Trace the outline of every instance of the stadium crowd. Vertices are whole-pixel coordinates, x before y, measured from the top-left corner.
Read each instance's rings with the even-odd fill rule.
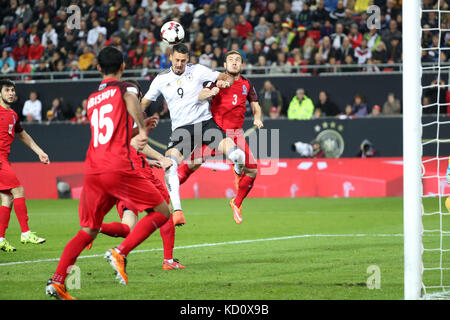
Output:
[[[95,71],[97,66],[96,55],[104,46],[114,45],[123,50],[128,69],[136,69],[137,75],[149,79],[155,76],[151,69],[164,69],[169,67],[170,48],[161,41],[159,32],[162,25],[169,20],[179,21],[186,31],[185,42],[190,47],[192,63],[200,63],[214,68],[223,66],[224,53],[232,49],[239,50],[246,60],[246,74],[271,73],[308,73],[315,75],[325,72],[380,72],[393,70],[392,66],[378,67],[382,63],[400,63],[402,58],[402,29],[401,0],[286,0],[282,1],[214,0],[159,0],[83,0],[79,1],[57,0],[2,0],[0,15],[0,71],[2,75],[10,73],[32,74],[38,72],[67,72],[53,78],[78,79],[81,71]],[[445,32],[425,31],[422,39],[424,47],[447,46],[450,40],[450,32]],[[423,28],[437,28],[439,21],[447,30],[447,14],[438,15],[432,12],[423,14],[422,21]],[[423,62],[447,61],[446,51],[424,50]],[[69,20],[73,23],[72,11],[66,9],[75,4],[80,10],[81,16],[80,25],[72,29]],[[380,8],[378,24],[374,27],[368,22],[371,18],[369,9],[372,4]],[[437,8],[437,0],[423,0],[425,9]],[[448,0],[440,0],[441,9],[448,9]],[[32,79],[47,79],[48,75],[34,75]],[[265,116],[269,116],[271,110],[266,110]],[[371,106],[365,114],[371,113]],[[278,108],[276,115],[281,116]]]

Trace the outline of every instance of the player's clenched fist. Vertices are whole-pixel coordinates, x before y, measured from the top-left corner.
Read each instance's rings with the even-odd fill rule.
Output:
[[[147,145],[147,136],[145,132],[140,130],[138,134],[133,138],[134,142],[134,144],[137,150],[140,151]]]
[[[50,164],[50,161],[48,155],[45,153],[42,153],[38,154],[40,161],[45,164]]]

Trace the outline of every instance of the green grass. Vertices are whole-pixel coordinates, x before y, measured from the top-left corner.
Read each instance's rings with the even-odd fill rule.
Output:
[[[121,286],[115,280],[110,266],[102,257],[107,249],[120,243],[121,239],[99,235],[91,251],[84,251],[76,265],[80,268],[81,288],[69,290],[77,299],[175,299],[179,300],[280,299],[403,299],[403,253],[402,198],[321,199],[298,198],[294,199],[247,199],[244,203],[244,222],[240,225],[234,224],[227,199],[182,200],[187,224],[177,229],[174,256],[187,266],[186,270],[162,271],[162,242],[158,231],[128,256],[129,286]],[[31,229],[47,239],[46,243],[38,246],[20,244],[20,230],[13,212],[6,238],[18,249],[13,253],[0,252],[0,299],[49,299],[44,293],[45,284],[56,269],[57,261],[36,261],[59,258],[65,245],[78,230],[78,200],[27,200]],[[369,277],[368,268],[374,265],[380,269],[381,289],[369,289],[366,284]],[[115,209],[106,216],[106,221],[117,221],[118,217]],[[4,263],[30,261],[31,262],[11,265]]]

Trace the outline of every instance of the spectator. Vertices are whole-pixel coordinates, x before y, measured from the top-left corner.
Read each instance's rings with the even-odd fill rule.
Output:
[[[266,72],[267,62],[266,58],[264,55],[260,55],[256,64],[252,65],[258,69],[252,70],[252,74],[265,74]]]
[[[259,98],[262,111],[265,116],[270,115],[270,110],[274,107],[276,108],[278,116],[280,116],[283,102],[281,94],[273,85],[270,80],[265,80],[263,88],[260,92]]]
[[[309,27],[311,26],[312,22],[312,15],[309,6],[306,2],[304,2],[302,8],[302,9],[298,15],[297,18],[296,24],[298,25],[302,25],[308,28]]]
[[[331,42],[329,37],[327,36],[325,36],[322,40],[322,42],[319,48],[318,52],[320,55],[322,63],[323,62],[328,62],[330,58],[336,58],[337,54],[335,49],[331,46]]]
[[[369,32],[365,34],[364,33],[364,37],[367,41],[367,45],[369,49],[373,52],[377,49],[378,45],[381,41],[381,37],[378,33],[376,26],[372,26],[369,30]]]
[[[64,112],[61,101],[59,98],[54,98],[52,101],[52,105],[50,109],[48,110],[52,111],[53,115],[55,120],[61,121],[65,120]]]
[[[14,68],[11,67],[8,62],[4,62],[1,68],[1,71],[2,75],[5,75],[10,73],[14,73]]]
[[[83,109],[79,107],[79,108],[76,109],[75,115],[70,121],[71,123],[76,124],[84,124],[89,123],[89,121],[85,114],[84,116],[83,113]]]
[[[32,70],[31,66],[26,59],[22,59],[17,65],[16,70],[17,73],[24,74],[30,74]],[[27,77],[26,79],[28,79]]]
[[[131,24],[130,20],[126,20],[123,27],[120,31],[120,37],[123,44],[127,46],[127,48],[133,49],[137,46],[138,42],[138,35],[136,31],[132,25]]]
[[[323,117],[323,113],[321,109],[316,107],[314,110],[314,111],[313,115],[311,119],[318,119],[322,117]]]
[[[332,44],[333,47],[337,50],[342,46],[343,40],[346,36],[344,33],[344,29],[343,24],[339,23],[337,23],[335,33],[333,33],[330,37]]]
[[[401,39],[402,36],[400,31],[398,29],[398,24],[395,20],[391,20],[389,23],[389,29],[384,31],[381,36],[381,40],[386,44],[389,44],[393,38],[400,39]]]
[[[42,104],[40,100],[38,99],[37,92],[33,91],[31,91],[29,95],[29,100],[26,100],[22,111],[23,116],[25,116],[27,122],[35,122],[33,121],[41,122],[42,118],[41,111],[42,113]]]
[[[350,32],[348,35],[348,39],[349,38],[353,49],[355,49],[360,46],[363,38],[362,34],[359,31],[358,26],[355,22],[351,25]]]
[[[341,113],[340,109],[339,108],[334,102],[329,99],[327,92],[322,90],[319,94],[318,99],[318,100],[315,105],[317,109],[318,108],[321,109],[322,113],[326,116],[335,116]]]
[[[355,49],[354,55],[358,64],[366,64],[367,61],[370,57],[371,59],[372,54],[371,50],[367,47],[367,40],[362,38],[361,45]]]
[[[381,113],[381,107],[379,105],[375,105],[372,107],[371,114],[370,112],[369,117],[376,117],[380,115]]]
[[[336,1],[337,0],[324,0],[327,2],[332,2],[336,3],[336,5],[334,6],[327,6],[326,2],[325,5],[325,6],[330,12],[330,17],[335,23],[339,20],[342,20],[345,16],[345,11],[344,2],[341,0],[337,1],[337,4]]]
[[[307,120],[311,119],[313,115],[314,109],[314,105],[311,99],[306,96],[303,88],[299,88],[296,92],[296,96],[294,96],[290,103],[288,108],[287,115],[288,119]]]
[[[95,57],[95,55],[91,52],[90,48],[86,46],[83,50],[83,54],[80,55],[78,61],[78,65],[80,70],[84,71],[88,69],[92,62]]]
[[[214,55],[212,51],[212,45],[210,44],[206,44],[204,48],[204,52],[200,55],[199,60],[199,64],[201,64],[208,67],[211,67],[211,63],[214,57]]]
[[[259,18],[259,22],[258,23],[254,28],[254,33],[256,38],[261,41],[264,40],[265,36],[266,30],[270,29],[270,27],[267,23],[266,18],[263,16]]]
[[[321,25],[325,23],[330,17],[330,12],[325,6],[325,1],[323,0],[319,0],[316,8],[312,13],[312,17],[311,17],[313,22],[319,22]]]
[[[277,58],[276,62],[273,62],[271,67],[270,69],[270,73],[278,74],[287,73],[291,73],[291,65],[290,63],[286,61],[286,57],[284,52],[278,52],[277,54]]]
[[[52,122],[56,121],[56,119],[52,110],[48,110],[46,114],[46,125],[50,125]]]
[[[389,93],[386,101],[383,106],[382,113],[384,115],[390,115],[401,114],[401,107],[400,100],[395,98],[395,94],[393,93]]]
[[[25,43],[25,38],[21,37],[18,40],[17,44],[14,48],[12,52],[12,55],[15,61],[17,62],[23,59],[27,59],[28,57],[29,46]]]
[[[372,54],[373,61],[375,64],[379,64],[386,63],[387,61],[387,52],[386,47],[383,41],[380,41],[375,49]],[[422,55],[424,52],[426,55],[426,51],[422,51]]]
[[[306,32],[307,30],[305,26],[298,26],[297,28],[297,32],[295,36],[292,40],[290,44],[289,49],[292,50],[298,48],[302,48],[305,42],[307,37],[307,33]]]
[[[390,43],[388,46],[387,51],[386,53],[388,62],[390,62],[397,63],[401,61],[402,53],[402,49],[400,41],[401,39],[402,38],[392,37]],[[436,58],[435,62],[436,60],[437,62],[437,56]],[[427,52],[430,53],[430,51]]]
[[[289,50],[290,45],[293,40],[295,36],[295,33],[291,31],[291,27],[289,23],[285,22],[283,23],[282,24],[282,28],[281,33],[280,31],[277,37],[276,37],[279,48],[284,52],[288,52]]]
[[[331,36],[335,31],[333,23],[332,25],[329,19],[328,19],[324,22],[325,23],[321,25],[320,30],[321,37],[327,36],[331,37]]]
[[[42,36],[42,43],[44,47],[47,46],[49,41],[51,41],[55,47],[58,47],[58,36],[55,30],[51,24],[50,23],[45,26],[45,31]]]
[[[317,51],[314,41],[312,38],[308,37],[306,40],[304,45],[302,49],[302,55],[304,59],[304,60],[308,61],[308,63],[313,61],[314,59],[314,57]]]
[[[351,45],[350,40],[350,39],[346,37],[344,38],[343,39],[342,46],[337,50],[336,55],[337,60],[342,64],[345,63],[345,58],[348,56],[354,57],[355,53]]]
[[[218,10],[218,11],[213,17],[213,19],[214,27],[221,28],[225,20],[225,19],[228,15],[226,6],[224,4],[220,4]]]
[[[356,117],[362,117],[367,116],[368,112],[367,105],[364,100],[363,96],[359,94],[356,94],[354,97],[354,102],[352,106],[352,114]]]
[[[2,53],[2,55],[0,61],[0,68],[2,68],[4,63],[8,63],[8,66],[13,69],[14,72],[15,67],[15,63],[14,59],[10,56],[7,50],[3,50]]]
[[[28,54],[28,60],[33,64],[40,60],[42,57],[44,53],[44,47],[40,42],[40,38],[37,36],[35,36],[33,44],[29,47]]]
[[[34,71],[34,73],[43,73],[52,71],[47,67],[47,65],[45,59],[41,59],[38,65]],[[49,79],[50,77],[46,75],[34,75],[33,78],[35,80],[42,80]]]
[[[280,117],[280,116],[276,107],[271,107],[269,113],[270,120],[271,119],[276,119]]]
[[[253,31],[253,26],[248,22],[243,14],[241,14],[240,16],[239,14],[238,22],[235,27],[237,31],[238,36],[243,37],[241,38],[246,39],[248,33]]]
[[[91,46],[95,44],[97,41],[99,34],[101,33],[105,36],[107,35],[107,31],[106,28],[101,26],[99,21],[97,20],[96,19],[93,23],[93,28],[89,30],[87,36],[86,43]]]

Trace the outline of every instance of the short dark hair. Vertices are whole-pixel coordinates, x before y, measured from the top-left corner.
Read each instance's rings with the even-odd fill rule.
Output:
[[[176,52],[183,54],[188,54],[189,52],[189,51],[186,45],[182,43],[181,43],[174,45],[172,48],[172,55],[175,51]]]
[[[244,62],[243,56],[242,55],[239,51],[235,50],[232,50],[228,51],[225,55],[225,62],[227,58],[230,55],[235,54],[240,56],[241,57],[241,61]]]
[[[7,87],[11,87],[11,86],[15,88],[16,87],[15,82],[11,81],[13,80],[7,79],[0,79],[0,91],[2,90],[4,86]]]
[[[116,74],[120,69],[124,61],[123,54],[117,47],[109,46],[104,48],[99,52],[97,60],[99,65],[100,65],[102,74],[106,75],[109,74]]]

